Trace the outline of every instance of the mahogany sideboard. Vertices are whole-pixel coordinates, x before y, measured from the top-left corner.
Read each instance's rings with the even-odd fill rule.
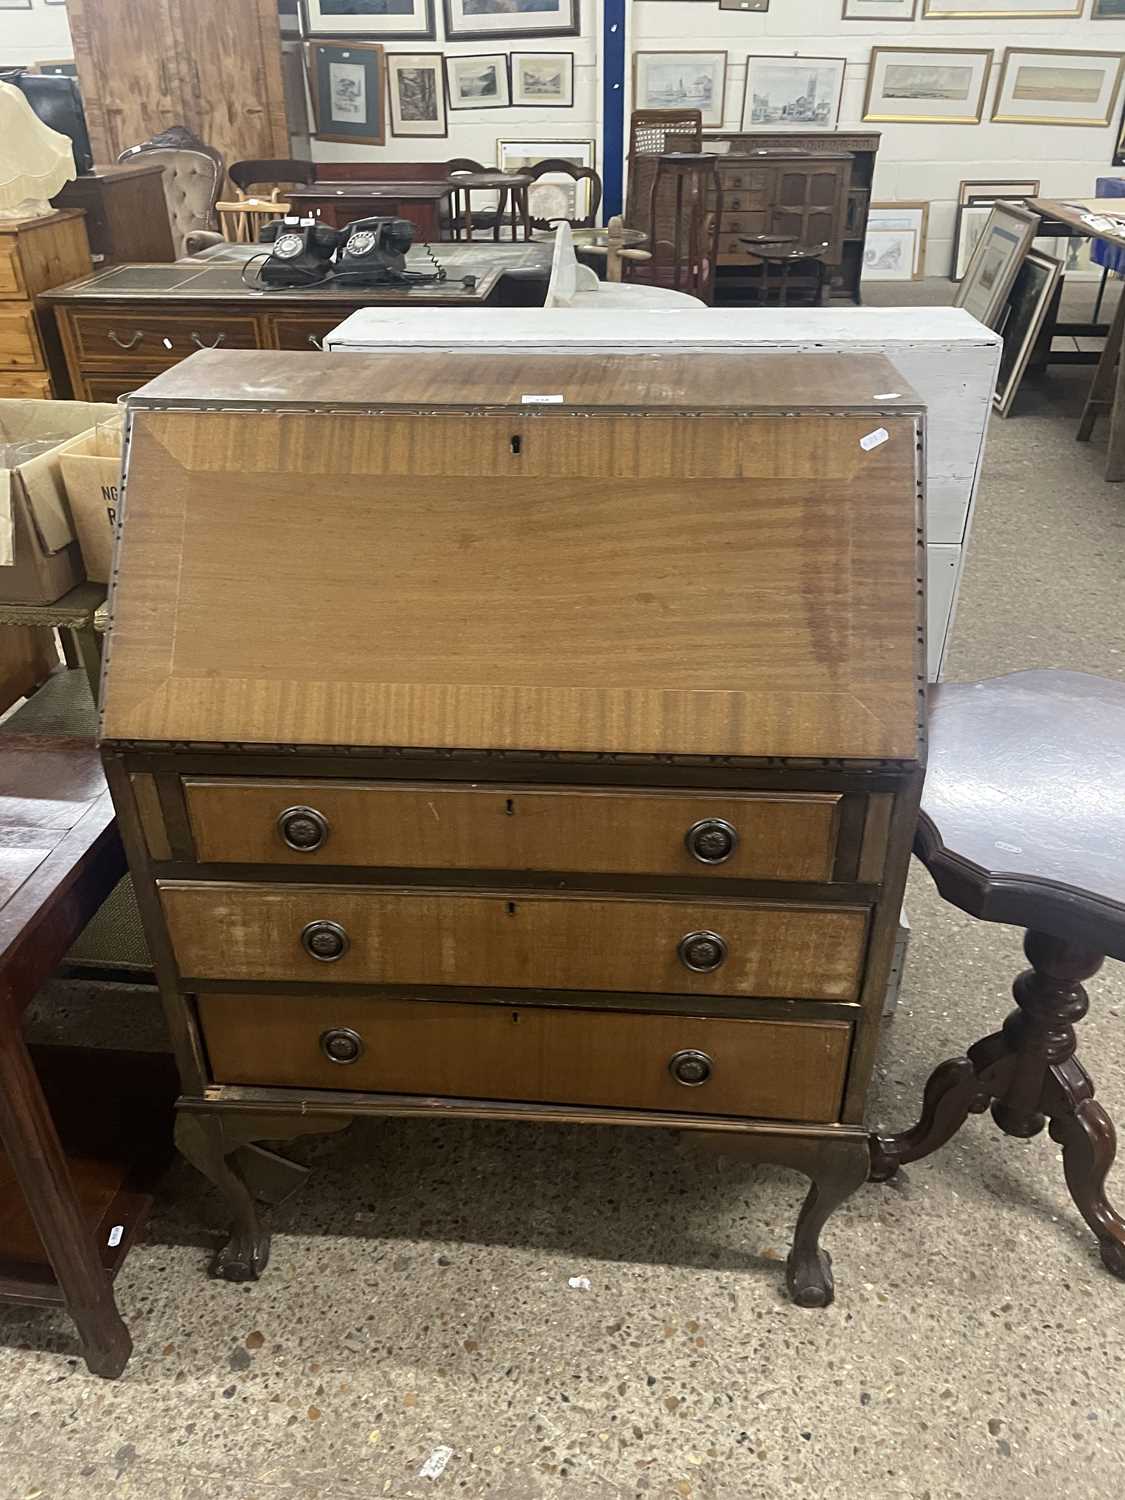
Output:
[[[723,1151],[793,1166],[813,1179],[788,1262],[789,1290],[803,1306],[829,1302],[833,1279],[818,1237],[829,1215],[869,1174],[864,1110],[919,795],[924,748],[921,406],[882,356],[671,354],[660,357],[463,353],[322,356],[214,351],[195,355],[132,396],[100,729],[102,751],[181,1068],[178,1143],[225,1197],[233,1227],[215,1270],[236,1281],[262,1272],[270,1243],[255,1197],[278,1201],[305,1173],[260,1142],[340,1128],[357,1115],[454,1116],[674,1129]]]
[[[52,289],[38,300],[41,312],[52,309],[61,345],[76,400],[113,401],[195,352],[206,348],[311,350],[354,309],[367,305],[477,307],[489,304],[542,305],[550,275],[551,244],[498,245],[484,242],[470,245],[444,244],[410,250],[408,268],[429,273],[438,262],[448,271],[445,282],[409,287],[352,286],[256,290],[246,284],[244,262],[265,247],[230,245],[230,259],[190,258],[167,264],[119,265]],[[476,278],[472,287],[461,284],[465,274]]]

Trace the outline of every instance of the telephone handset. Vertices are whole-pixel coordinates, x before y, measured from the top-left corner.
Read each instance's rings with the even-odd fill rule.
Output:
[[[328,275],[331,262],[342,237],[339,231],[313,219],[288,216],[265,224],[260,233],[261,242],[271,244],[271,251],[257,271],[258,279],[267,286],[302,286],[320,282]]]

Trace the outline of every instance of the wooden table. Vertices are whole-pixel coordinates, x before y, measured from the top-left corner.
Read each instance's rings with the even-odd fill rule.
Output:
[[[389,216],[405,218],[414,224],[420,240],[437,241],[441,239],[442,210],[449,214],[450,186],[448,181],[318,181],[292,191],[288,195],[293,212],[303,215],[310,214],[335,228],[343,228],[355,220],[375,216]]]
[[[528,192],[533,179],[530,175],[497,171],[457,172],[449,179],[454,192],[451,219],[455,238],[473,241],[472,194],[475,190],[497,194],[495,217],[490,235],[495,242],[499,240],[504,217],[510,198],[511,240],[517,241],[517,221],[522,227],[523,240],[530,238],[531,232]]]
[[[95,628],[95,613],[106,599],[106,585],[84,582],[51,604],[31,604],[0,601],[0,625],[21,626],[33,629],[58,629],[62,639],[64,652],[68,665],[81,666],[88,678],[93,696],[97,699],[101,662],[102,636]]]
[[[214,247],[220,254],[162,265],[124,265],[53,289],[42,297],[40,306],[53,309],[76,399],[111,402],[201,348],[311,350],[354,309],[367,305],[473,307],[486,305],[542,305],[550,272],[552,246],[528,242],[516,245],[446,244],[412,248],[406,260],[409,271],[430,272],[437,263],[448,273],[446,281],[408,287],[344,285],[262,291],[247,286],[242,274],[248,257],[263,253],[263,247],[228,245]]]
[[[121,1081],[122,1054],[99,1054],[97,1073],[71,1050],[65,1055],[59,1101],[80,1126],[81,1156],[67,1154],[22,1029],[23,1012],[125,871],[125,860],[97,753],[90,741],[11,734],[0,741],[0,1095],[0,1302],[66,1307],[76,1323],[89,1370],[111,1378],[122,1371],[131,1351],[131,1339],[114,1302],[112,1282],[143,1222],[151,1199],[136,1189],[119,1148],[144,1137],[131,1110],[136,1099]],[[146,1058],[140,1092],[163,1091],[166,1139],[169,1135],[173,1081],[165,1058]],[[106,1080],[111,1080],[109,1104],[100,1096]],[[122,1135],[119,1107],[129,1102]]]
[[[1055,324],[1052,333],[1105,334],[1105,341],[1077,433],[1078,441],[1088,441],[1098,416],[1107,414],[1111,420],[1104,477],[1108,481],[1125,481],[1125,372],[1121,368],[1120,356],[1125,319],[1125,299],[1120,296],[1112,323],[1084,325]],[[1082,219],[1083,213],[1103,214],[1115,218],[1125,218],[1125,200],[1120,198],[1055,200],[1040,198],[1027,200],[1030,208],[1044,217],[1039,233],[1051,234],[1050,219],[1065,225],[1067,234],[1100,239],[1125,250],[1125,235],[1094,229]]]

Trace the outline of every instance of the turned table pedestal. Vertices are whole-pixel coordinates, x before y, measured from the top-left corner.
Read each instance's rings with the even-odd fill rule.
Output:
[[[902,1135],[872,1137],[872,1178],[886,1181],[902,1165],[927,1156],[951,1138],[970,1114],[990,1110],[997,1125],[1010,1136],[1031,1137],[1047,1127],[1061,1148],[1066,1182],[1075,1204],[1096,1236],[1106,1268],[1125,1280],[1125,1219],[1108,1203],[1104,1184],[1116,1151],[1115,1126],[1096,1097],[1091,1077],[1076,1055],[1076,1026],[1089,1008],[1083,981],[1096,974],[1106,956],[1125,960],[1125,684],[1066,671],[1027,671],[979,683],[945,685],[931,691],[929,761],[915,848],[945,898],[976,917],[1026,927],[1025,952],[1031,966],[1014,981],[1016,1005],[1000,1029],[939,1066],[926,1084],[921,1120]]]

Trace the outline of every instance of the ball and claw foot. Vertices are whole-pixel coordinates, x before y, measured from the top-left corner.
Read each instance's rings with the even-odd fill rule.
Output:
[[[243,1229],[236,1228],[225,1243],[217,1251],[211,1264],[211,1276],[236,1283],[257,1281],[268,1265],[270,1249],[270,1233],[260,1226],[256,1234]]]
[[[812,1255],[791,1252],[787,1262],[786,1280],[791,1299],[798,1306],[805,1308],[825,1308],[833,1302],[835,1293],[830,1254],[819,1247]]]

